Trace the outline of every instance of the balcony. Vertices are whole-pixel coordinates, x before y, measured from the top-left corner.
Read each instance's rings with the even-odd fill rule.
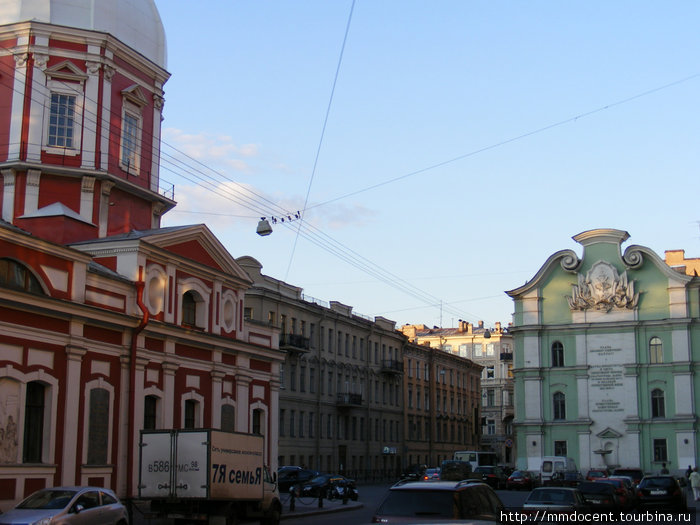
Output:
[[[279,346],[281,350],[284,350],[291,354],[301,354],[309,352],[310,346],[310,339],[298,334],[280,334]]]
[[[343,408],[362,407],[362,394],[342,393],[337,393],[337,408]]]
[[[390,374],[394,374],[398,375],[403,373],[403,362],[396,360],[382,360],[381,371],[383,373]]]
[[[500,353],[500,359],[503,361],[512,361],[513,357],[513,354],[509,352],[504,352]]]

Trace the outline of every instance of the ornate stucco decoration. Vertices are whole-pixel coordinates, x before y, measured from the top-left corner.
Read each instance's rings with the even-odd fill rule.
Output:
[[[634,292],[634,281],[628,281],[626,272],[620,275],[615,267],[606,261],[597,261],[585,275],[578,273],[578,285],[572,285],[572,296],[566,296],[571,310],[586,310],[591,309],[608,312],[614,308],[625,309],[633,309],[638,305],[639,293]]]

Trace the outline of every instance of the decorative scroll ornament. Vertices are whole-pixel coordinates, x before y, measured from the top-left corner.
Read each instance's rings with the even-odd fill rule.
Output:
[[[585,276],[578,274],[578,285],[572,285],[572,296],[567,298],[571,310],[582,310],[593,309],[608,312],[614,308],[625,309],[633,309],[638,305],[639,293],[634,293],[634,281],[628,281],[626,272],[619,276],[616,268],[609,263],[600,260],[592,266]]]

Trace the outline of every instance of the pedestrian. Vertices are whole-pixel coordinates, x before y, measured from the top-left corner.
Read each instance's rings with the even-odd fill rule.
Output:
[[[693,470],[690,464],[687,469],[685,475],[685,476],[687,480],[689,479],[691,474],[693,471]]]
[[[693,492],[694,500],[696,501],[700,501],[700,474],[698,471],[698,467],[695,467],[689,477],[691,487]]]
[[[660,471],[660,474],[665,475],[671,474],[670,473],[665,463],[666,462],[662,463],[662,467]]]

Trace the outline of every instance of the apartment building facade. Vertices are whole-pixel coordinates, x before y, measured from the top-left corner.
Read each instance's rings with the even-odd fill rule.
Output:
[[[241,257],[236,260],[248,273],[254,283],[245,296],[245,316],[248,321],[264,326],[278,327],[280,331],[280,348],[287,353],[280,376],[279,433],[279,465],[301,465],[315,470],[341,473],[363,479],[392,477],[400,473],[403,464],[405,435],[404,427],[403,358],[405,339],[395,328],[395,322],[381,317],[371,319],[353,313],[352,307],[336,302],[325,303],[303,296],[302,289],[262,274],[262,265],[252,257]]]
[[[404,351],[404,356],[405,442],[406,464],[424,464],[430,466],[439,466],[443,460],[451,459],[456,450],[474,450],[480,447],[480,383],[482,366],[470,360],[426,345],[407,341]]]
[[[448,355],[455,356],[472,361],[481,367],[478,396],[479,414],[477,430],[479,437],[476,448],[495,452],[502,464],[513,466],[515,458],[515,441],[513,431],[514,405],[513,352],[513,341],[508,329],[497,323],[494,328],[485,328],[481,320],[477,325],[459,320],[457,328],[429,328],[424,325],[406,325],[402,327],[403,333],[411,340],[441,351]]]

